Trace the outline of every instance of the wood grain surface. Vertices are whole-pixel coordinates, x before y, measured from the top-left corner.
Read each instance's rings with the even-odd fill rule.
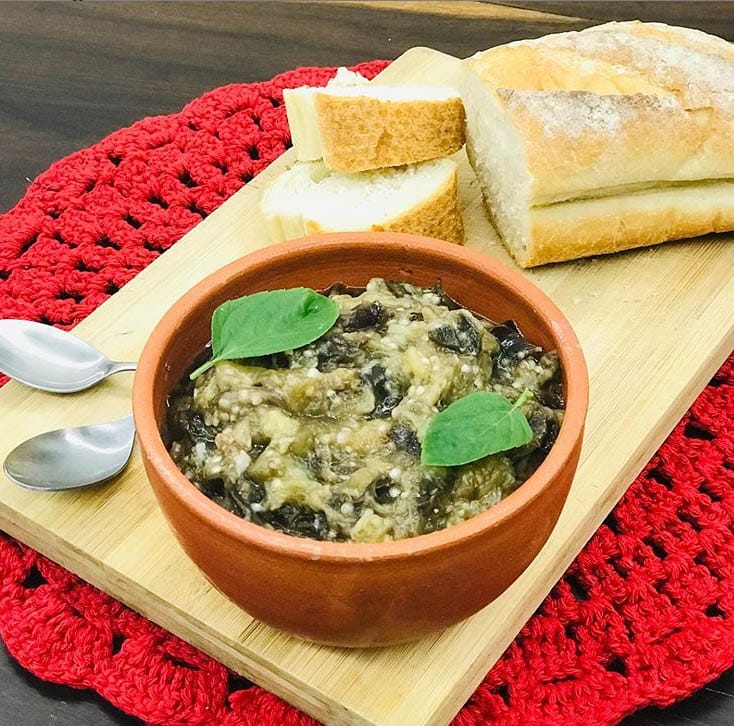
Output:
[[[609,19],[647,18],[684,24],[734,38],[733,12],[729,3],[509,3],[501,6],[478,3],[173,3],[10,3],[0,7],[0,88],[4,102],[0,112],[0,128],[5,142],[0,160],[0,209],[8,209],[22,194],[28,181],[54,160],[146,115],[172,112],[203,91],[225,83],[261,80],[298,65],[341,65],[372,58],[394,58],[411,46],[428,45],[461,56],[510,40],[583,27]],[[0,662],[0,691],[4,695],[3,717],[9,723],[111,724],[139,722],[117,714],[96,699],[83,697],[67,689],[42,685],[1,657]],[[649,709],[626,720],[629,725],[693,723],[721,726],[734,722],[733,676],[727,675],[685,703],[666,711]]]

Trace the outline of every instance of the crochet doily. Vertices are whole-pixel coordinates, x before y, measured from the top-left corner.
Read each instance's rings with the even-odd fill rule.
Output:
[[[455,719],[456,725],[610,725],[644,704],[666,705],[695,691],[734,663],[734,354],[715,376],[606,521]],[[281,89],[305,84],[322,85],[334,74],[332,68],[308,68],[285,73],[268,82],[230,85],[205,94],[176,114],[146,119],[60,161],[36,179],[16,207],[0,218],[0,314],[71,328],[285,150],[290,145]],[[314,723],[311,719],[140,616],[12,538],[0,534],[0,636],[19,663],[43,679],[82,689],[93,689],[119,708],[153,724],[281,725]],[[383,68],[386,62],[369,62],[357,68],[370,78]]]

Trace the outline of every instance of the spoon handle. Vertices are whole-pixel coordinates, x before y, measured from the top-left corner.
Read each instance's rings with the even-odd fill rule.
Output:
[[[136,370],[137,366],[137,361],[129,361],[127,362],[113,362],[109,369],[110,374],[127,371],[132,371]]]

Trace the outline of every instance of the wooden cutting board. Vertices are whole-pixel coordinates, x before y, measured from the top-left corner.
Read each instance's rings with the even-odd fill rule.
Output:
[[[372,650],[349,650],[324,647],[300,641],[255,621],[215,591],[184,554],[170,532],[148,486],[137,449],[125,473],[105,487],[73,493],[43,494],[23,490],[0,478],[0,527],[247,677],[329,724],[446,724],[523,625],[734,346],[734,242],[719,236],[523,272],[544,289],[567,315],[580,338],[590,369],[591,401],[581,463],[565,509],[547,545],[525,573],[502,597],[473,617],[446,631],[413,644]],[[212,270],[268,243],[258,209],[261,189],[293,159],[290,151],[234,196],[78,326],[75,332],[115,359],[136,358],[155,323],[175,300]],[[53,428],[113,419],[130,411],[131,376],[122,373],[90,392],[64,397],[32,391],[12,382],[0,391],[0,458],[30,435]],[[388,84],[454,82],[458,60],[418,47],[402,55],[380,77]],[[476,182],[461,151],[461,190],[469,245],[512,265],[483,213]]]

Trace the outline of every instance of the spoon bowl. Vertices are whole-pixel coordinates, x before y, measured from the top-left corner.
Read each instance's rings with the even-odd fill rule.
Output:
[[[45,324],[23,320],[9,319],[0,321],[0,370],[12,378],[28,386],[53,393],[71,393],[88,389],[110,375],[118,372],[135,370],[136,362],[113,362],[92,346],[72,334]]]
[[[22,443],[10,452],[6,458],[3,467],[4,473],[11,481],[24,488],[42,491],[60,491],[93,486],[106,481],[120,473],[126,466],[131,455],[135,432],[132,415],[107,423],[60,429],[40,434]]]

